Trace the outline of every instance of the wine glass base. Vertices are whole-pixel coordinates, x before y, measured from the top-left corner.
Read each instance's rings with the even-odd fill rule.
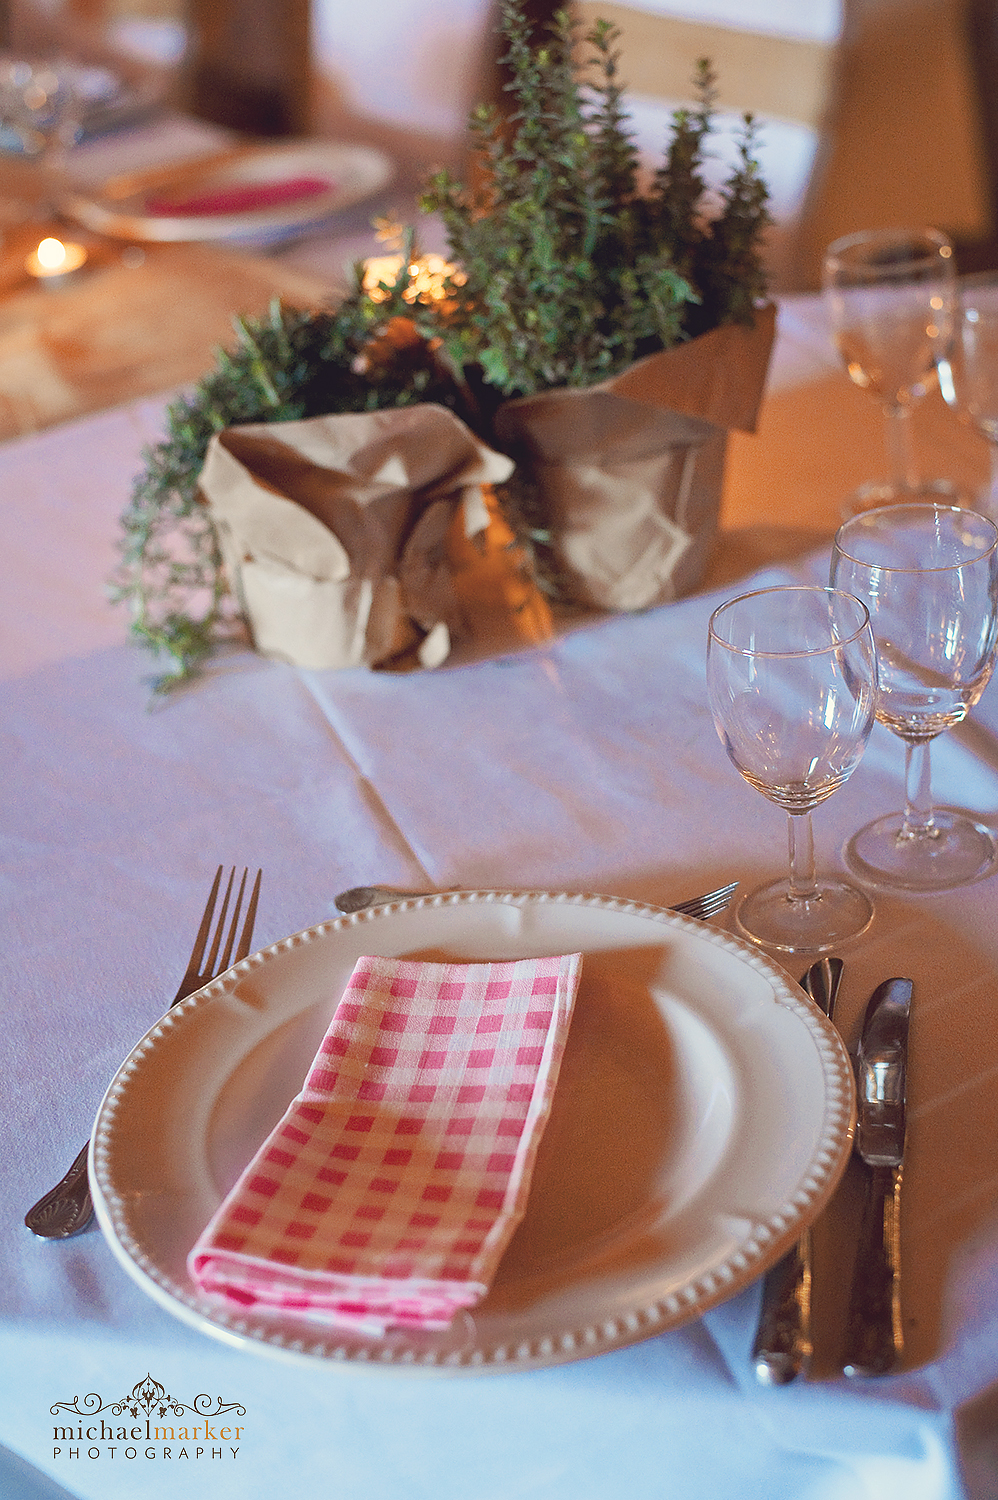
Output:
[[[843,848],[843,856],[849,869],[867,884],[885,889],[915,892],[938,892],[972,883],[990,874],[998,864],[998,843],[992,830],[956,809],[936,808],[933,812],[932,830],[929,834],[902,837],[903,813],[896,812],[877,819],[852,836]]]
[[[974,499],[969,492],[948,479],[926,480],[915,487],[907,487],[888,482],[874,482],[863,484],[847,496],[842,505],[841,516],[844,521],[869,510],[895,504],[928,503],[934,502],[944,504],[973,507]]]
[[[816,895],[806,900],[791,900],[786,879],[776,881],[744,896],[735,909],[735,924],[740,934],[761,945],[789,953],[804,952],[819,954],[830,951],[865,931],[873,920],[874,908],[868,894],[847,882],[832,878],[819,878],[815,885]]]

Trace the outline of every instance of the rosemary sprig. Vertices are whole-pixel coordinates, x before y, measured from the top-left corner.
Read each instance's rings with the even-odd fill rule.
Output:
[[[466,278],[457,298],[456,314],[441,335],[455,365],[480,367],[486,382],[508,397],[560,386],[590,385],[626,367],[646,346],[670,346],[680,335],[682,306],[692,295],[667,245],[653,234],[654,221],[636,193],[637,153],[624,124],[615,29],[601,21],[586,36],[589,54],[580,68],[575,61],[576,27],[564,11],[557,15],[548,38],[535,46],[519,0],[504,0],[503,21],[514,106],[508,123],[495,110],[480,109],[471,120],[487,170],[481,182],[469,188],[443,171],[431,179],[423,199],[423,210],[440,214]]]

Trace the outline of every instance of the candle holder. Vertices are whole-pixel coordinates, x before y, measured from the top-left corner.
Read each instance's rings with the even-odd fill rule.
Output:
[[[47,237],[26,257],[25,270],[32,279],[52,290],[61,288],[78,279],[88,259],[87,251],[82,245],[72,242],[64,242],[54,237]]]

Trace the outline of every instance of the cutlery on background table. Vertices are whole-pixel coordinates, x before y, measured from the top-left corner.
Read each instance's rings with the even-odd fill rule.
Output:
[[[431,896],[444,893],[433,890],[410,890],[381,885],[352,887],[335,896],[335,905],[340,912],[349,915],[375,906],[392,903],[400,900]],[[671,911],[699,919],[705,920],[724,911],[729,906],[739,883],[734,881],[716,889],[670,907]],[[455,891],[461,888],[452,887],[445,890]]]
[[[236,937],[248,873],[244,868],[226,935],[225,926],[236,870],[231,870],[207,959],[205,955],[223,870],[219,865],[209,896],[187,968],[171,1008],[248,955],[256,917],[262,873],[258,869],[237,943]],[[65,1239],[81,1232],[90,1221],[93,1211],[88,1175],[89,1141],[80,1151],[66,1175],[28,1211],[23,1222],[39,1237]]]
[[[806,1369],[813,1350],[810,1325],[811,1275],[811,1230],[806,1228],[792,1249],[773,1266],[764,1278],[760,1316],[752,1353],[753,1366],[759,1383],[768,1387],[788,1384]],[[824,958],[812,965],[800,980],[801,985],[829,1019],[833,1019],[834,1006],[842,976],[843,964],[839,958]]]
[[[185,160],[169,162],[113,175],[104,180],[101,191],[104,197],[110,200],[123,200],[144,192],[157,191],[179,191],[260,152],[260,147],[250,144],[241,144]]]
[[[907,1053],[912,980],[892,977],[876,988],[868,1004],[856,1059],[858,1111],[855,1149],[868,1171],[862,1224],[849,1304],[844,1371],[848,1376],[883,1375],[895,1369],[903,1349],[900,1285],[900,1201],[904,1156]]]

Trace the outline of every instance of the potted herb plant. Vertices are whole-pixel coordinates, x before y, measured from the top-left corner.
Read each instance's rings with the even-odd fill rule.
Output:
[[[703,171],[715,110],[714,77],[706,61],[696,68],[696,106],[677,112],[663,164],[644,182],[625,116],[614,28],[600,21],[580,46],[570,18],[560,14],[548,36],[532,36],[519,0],[506,0],[502,17],[511,79],[509,111],[478,109],[470,120],[478,166],[468,186],[441,172],[427,183],[422,208],[443,218],[450,245],[450,261],[429,277],[411,232],[393,271],[374,279],[359,266],[353,291],[336,309],[308,313],[274,306],[268,318],[240,321],[238,342],[188,396],[169,409],[165,440],[149,451],[126,515],[117,596],[132,607],[134,631],[167,659],[166,684],[188,673],[247,612],[237,578],[239,547],[229,548],[227,569],[201,481],[206,456],[228,428],[438,404],[516,468],[496,490],[513,530],[531,546],[538,578],[553,597],[608,609],[638,609],[670,600],[696,586],[716,528],[727,430],[755,424],[773,331],[762,260],[767,193],[755,160],[756,124],[745,116],[736,165],[717,195],[708,190]]]
[[[744,116],[736,166],[713,202],[702,171],[717,97],[710,63],[700,61],[694,82],[697,106],[677,113],[666,158],[649,183],[641,185],[638,154],[627,132],[613,28],[600,21],[587,37],[588,55],[580,62],[573,26],[564,12],[539,46],[527,32],[517,0],[507,0],[504,14],[514,106],[509,119],[484,108],[471,118],[483,168],[470,188],[441,173],[430,184],[423,206],[442,215],[461,277],[451,290],[456,308],[440,332],[452,365],[476,386],[482,430],[518,463],[506,502],[535,546],[542,578],[556,596],[606,609],[638,609],[673,599],[697,584],[716,529],[727,429],[754,426],[773,334],[773,310],[764,306],[763,233],[768,223],[767,192],[755,161],[756,125]]]

